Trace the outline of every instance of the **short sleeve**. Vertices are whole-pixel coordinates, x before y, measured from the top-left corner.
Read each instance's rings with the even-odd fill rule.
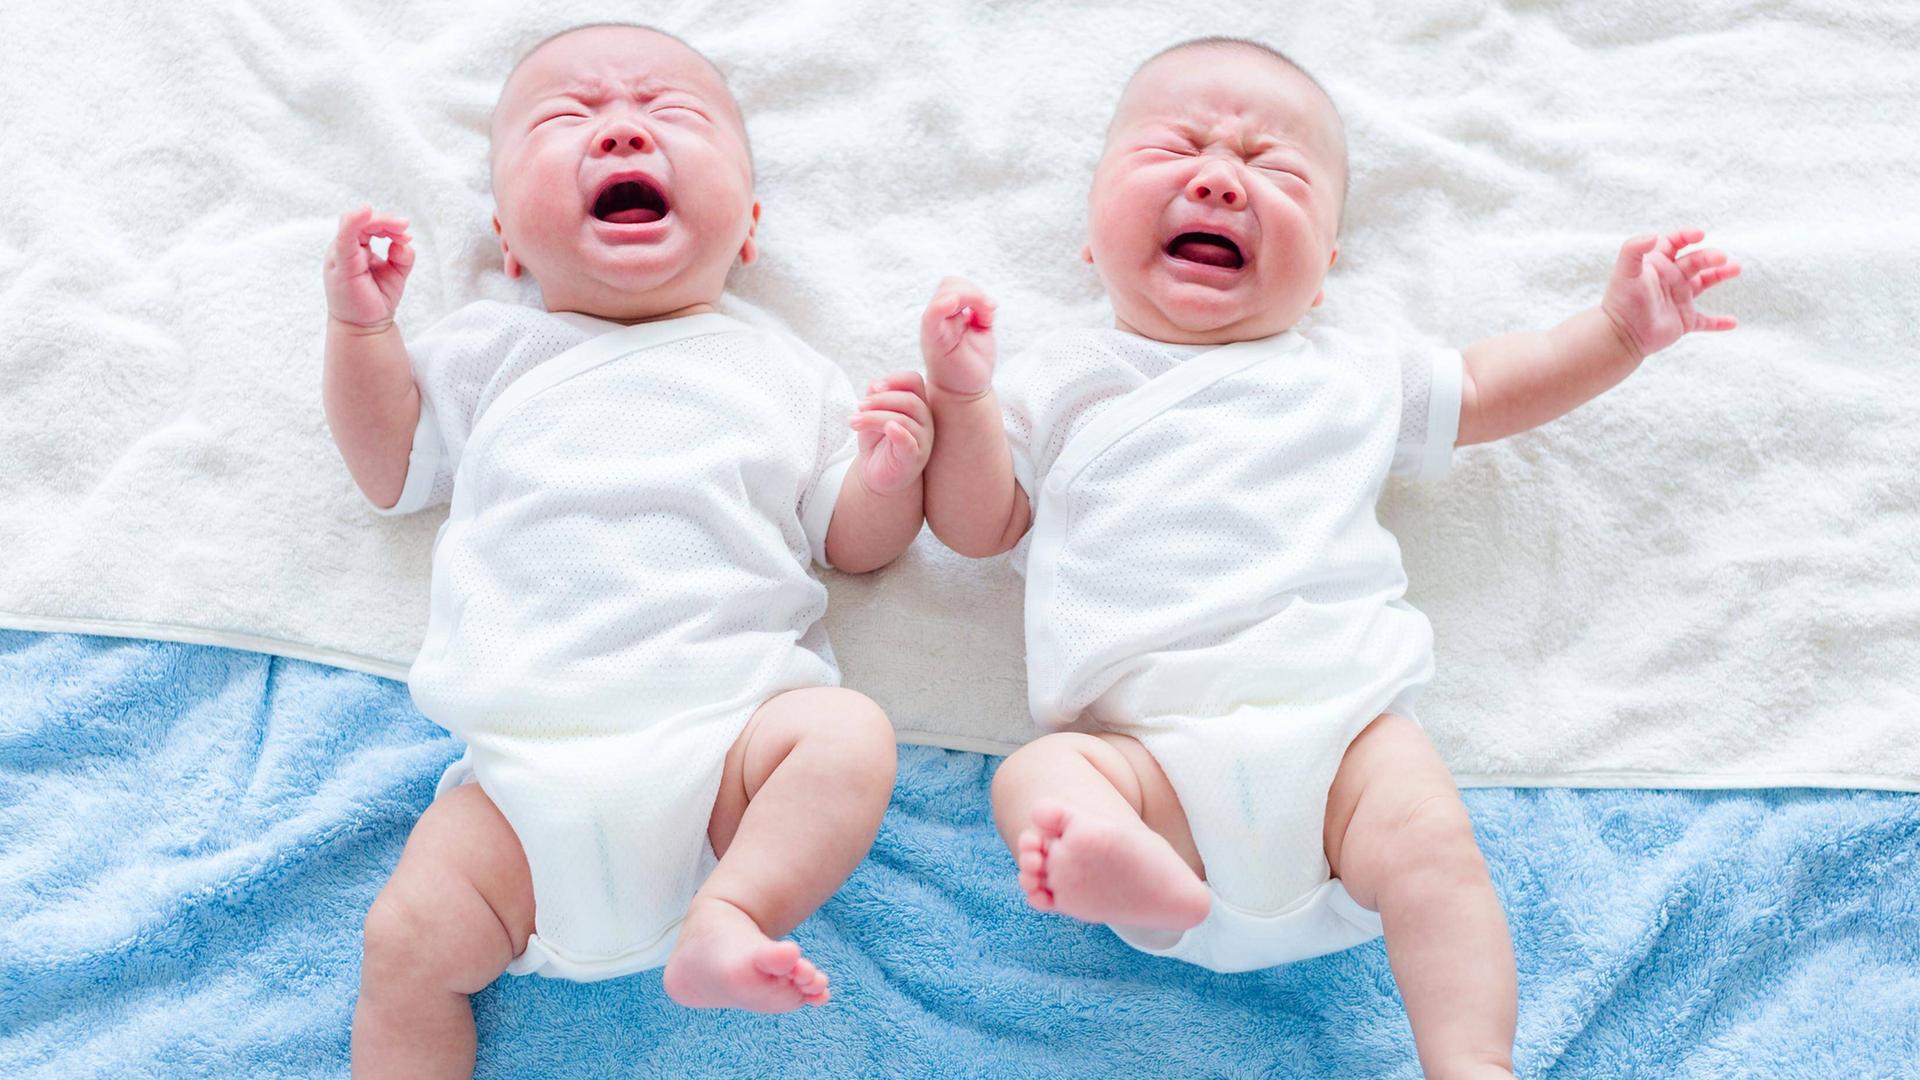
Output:
[[[848,378],[838,366],[824,359],[816,357],[820,369],[818,423],[809,480],[802,493],[798,507],[801,525],[809,544],[814,562],[831,569],[826,552],[827,535],[843,484],[856,456],[857,441],[847,421],[854,408],[854,395]]]
[[[373,507],[375,513],[385,516],[403,515],[449,501],[452,481],[451,471],[442,466],[443,452],[440,432],[431,403],[423,392],[420,400],[419,417],[413,435],[407,474],[401,494],[392,507]]]
[[[1401,416],[1390,474],[1408,479],[1439,480],[1447,475],[1459,429],[1464,358],[1457,349],[1420,346],[1405,349],[1400,357]]]
[[[391,508],[373,507],[376,513],[391,517],[449,503],[460,454],[474,423],[484,393],[522,335],[530,318],[543,314],[511,305],[482,300],[457,310],[408,343],[409,364],[421,397],[420,413],[413,436],[407,475],[400,497]]]

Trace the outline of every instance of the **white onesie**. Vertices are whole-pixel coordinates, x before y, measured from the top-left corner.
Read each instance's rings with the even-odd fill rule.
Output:
[[[839,675],[820,621],[828,600],[807,559],[825,563],[825,536],[855,444],[846,422],[854,396],[839,368],[796,343],[713,312],[629,327],[582,315],[481,301],[452,314],[409,345],[423,402],[404,491],[390,514],[452,501],[433,549],[429,629],[408,681],[420,710],[467,742],[467,753],[442,776],[441,790],[476,779],[513,827],[528,859],[536,902],[536,932],[508,970],[586,980],[613,977],[664,964],[689,900],[716,862],[705,834],[727,751],[758,705],[783,690],[838,684]]]
[[[1224,971],[1251,970],[1349,948],[1380,933],[1378,914],[1360,908],[1329,875],[1322,838],[1326,796],[1344,751],[1365,726],[1386,710],[1405,715],[1433,668],[1428,620],[1401,600],[1406,586],[1398,545],[1376,518],[1375,505],[1387,475],[1444,476],[1458,427],[1462,360],[1458,351],[1350,338],[1316,330],[1215,347],[1169,345],[1114,329],[1053,335],[996,375],[1018,480],[1033,500],[1033,525],[1013,561],[1025,577],[1030,708],[1038,723],[1058,729],[1084,713],[1100,727],[1138,738],[1162,765],[1181,800],[1206,869],[1214,903],[1206,921],[1182,934],[1117,930],[1134,947]]]

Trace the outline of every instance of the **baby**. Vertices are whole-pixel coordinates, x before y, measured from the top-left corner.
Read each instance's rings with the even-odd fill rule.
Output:
[[[919,531],[930,420],[917,374],[881,379],[857,408],[842,372],[804,347],[716,312],[730,266],[753,261],[759,211],[743,118],[719,71],[680,40],[646,27],[597,25],[569,30],[536,46],[506,78],[492,121],[490,160],[505,273],[533,275],[546,308],[475,302],[406,344],[392,321],[414,254],[404,221],[363,209],[345,214],[325,267],[329,317],[324,393],[328,420],[354,479],[373,504],[395,514],[452,502],[433,551],[429,628],[408,682],[420,709],[466,742],[368,914],[352,1045],[354,1073],[421,1076],[473,1070],[476,1034],[468,997],[506,971],[593,981],[664,965],[664,989],[681,1004],[780,1012],[828,1000],[828,978],[782,938],[836,890],[869,849],[891,794],[896,754],[890,722],[869,698],[843,688],[820,621],[828,599],[808,560],[860,573],[892,561]]]
[[[1680,249],[1703,238],[1693,230],[1627,241],[1601,302],[1548,332],[1497,337],[1458,351],[1300,327],[1334,262],[1348,170],[1342,123],[1330,99],[1306,72],[1265,45],[1209,38],[1169,48],[1140,67],[1122,94],[1090,192],[1090,261],[1115,308],[1115,328],[1056,334],[995,376],[991,302],[965,281],[944,282],[922,319],[922,344],[937,439],[927,473],[927,518],[936,535],[960,553],[980,557],[1011,549],[1024,576],[1031,708],[1038,723],[1058,729],[1085,713],[1099,734],[1049,733],[1009,757],[993,780],[993,814],[1032,906],[1109,925],[1132,946],[1225,972],[1256,969],[1345,949],[1383,933],[1424,1067],[1431,1076],[1510,1075],[1517,978],[1508,930],[1459,794],[1411,709],[1433,669],[1431,627],[1407,602],[1399,547],[1374,514],[1386,476],[1440,477],[1455,445],[1488,441],[1544,423],[1610,387],[1689,330],[1730,330],[1734,320],[1695,313],[1695,294],[1739,272],[1721,253]]]

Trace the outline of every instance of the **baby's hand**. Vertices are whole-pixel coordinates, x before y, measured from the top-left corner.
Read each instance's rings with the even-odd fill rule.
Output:
[[[1693,331],[1727,331],[1738,325],[1732,317],[1702,315],[1693,308],[1693,301],[1703,290],[1739,274],[1740,267],[1719,250],[1702,249],[1680,254],[1682,248],[1705,239],[1702,230],[1684,228],[1666,236],[1641,236],[1628,240],[1622,247],[1601,306],[1616,328],[1642,358],[1674,343],[1685,333]]]
[[[405,219],[375,214],[367,205],[342,214],[338,232],[327,256],[324,273],[329,316],[342,322],[374,331],[391,325],[414,259]],[[375,237],[387,237],[392,242],[384,260],[373,254],[369,242]]]
[[[923,472],[930,455],[933,440],[931,412],[925,399],[926,389],[918,372],[891,372],[873,381],[849,424],[856,431],[863,479],[869,490],[882,496],[906,490]]]
[[[991,326],[995,307],[974,285],[959,278],[944,279],[922,317],[921,338],[923,356],[931,383],[941,391],[972,398],[990,389],[995,357]]]

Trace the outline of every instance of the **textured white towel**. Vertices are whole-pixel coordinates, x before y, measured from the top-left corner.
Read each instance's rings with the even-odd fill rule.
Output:
[[[1735,334],[1686,339],[1598,402],[1531,434],[1462,452],[1443,486],[1390,488],[1384,511],[1438,638],[1438,671],[1422,716],[1467,783],[1733,785],[1806,783],[1920,788],[1920,145],[1920,9],[1908,4],[1581,3],[960,5],[691,3],[267,4],[209,0],[186,5],[0,5],[0,516],[0,623],[235,644],[400,674],[423,631],[432,515],[390,522],[366,510],[329,440],[320,407],[321,259],[339,211],[364,200],[411,218],[421,255],[400,314],[411,331],[474,298],[531,299],[497,272],[484,158],[488,111],[511,59],[545,33],[582,20],[645,18],[684,35],[729,71],[756,143],[764,261],[735,277],[737,295],[861,377],[916,363],[916,315],[942,274],[967,274],[1000,298],[1003,349],[1013,352],[1052,326],[1100,324],[1109,313],[1080,250],[1086,188],[1109,109],[1132,66],[1162,45],[1207,32],[1257,36],[1294,54],[1330,88],[1350,124],[1354,176],[1340,259],[1317,318],[1354,328],[1393,324],[1457,346],[1505,329],[1544,328],[1597,299],[1619,241],[1638,230],[1698,224],[1747,268],[1702,305],[1743,319]],[[924,537],[898,566],[861,580],[834,580],[830,625],[849,682],[886,704],[909,739],[984,750],[1026,739],[1018,583],[1001,559],[969,564]]]

